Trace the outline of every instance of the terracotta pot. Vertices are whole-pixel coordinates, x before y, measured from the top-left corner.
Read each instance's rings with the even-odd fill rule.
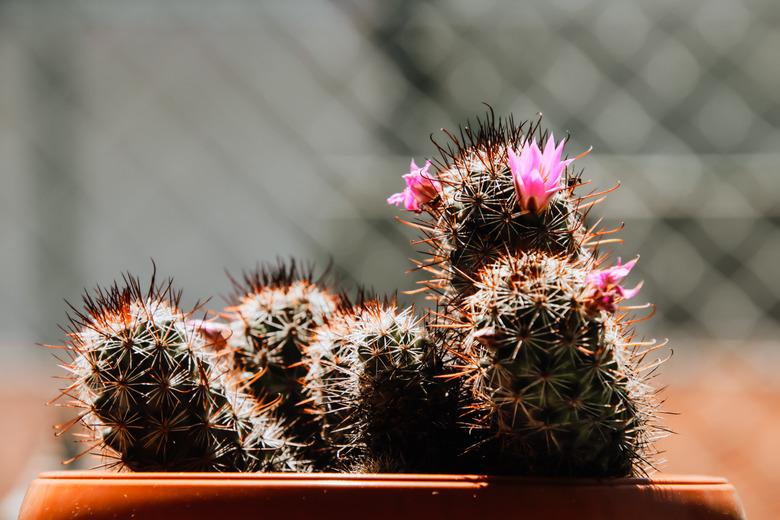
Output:
[[[449,520],[490,518],[567,519],[650,519],[701,520],[746,519],[734,488],[725,479],[693,476],[665,476],[653,479],[577,480],[515,478],[457,475],[240,474],[56,472],[43,474],[30,485],[20,513],[20,520],[44,519],[49,520],[86,518],[95,519],[198,519],[267,518],[332,520],[371,519],[445,519]]]

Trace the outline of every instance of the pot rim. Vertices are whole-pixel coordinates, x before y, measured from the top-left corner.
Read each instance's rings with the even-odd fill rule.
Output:
[[[71,480],[130,481],[156,480],[215,481],[266,481],[270,482],[289,481],[314,484],[318,483],[347,482],[368,483],[375,482],[420,483],[457,483],[468,484],[503,483],[519,485],[572,486],[704,486],[732,485],[726,478],[714,476],[696,475],[661,474],[645,477],[603,478],[569,478],[506,476],[467,474],[361,474],[339,473],[219,473],[185,472],[120,472],[85,470],[51,471],[39,474],[37,478],[47,480]]]

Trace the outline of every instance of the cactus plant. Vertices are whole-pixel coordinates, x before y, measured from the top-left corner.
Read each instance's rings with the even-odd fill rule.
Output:
[[[469,406],[474,427],[483,438],[473,449],[481,467],[495,472],[543,475],[622,476],[641,471],[651,455],[655,405],[651,388],[641,376],[640,362],[645,352],[633,339],[629,321],[615,311],[614,303],[634,295],[636,291],[597,283],[596,278],[612,271],[593,271],[590,266],[538,252],[504,257],[481,271],[475,292],[465,300],[467,318],[460,321],[464,335],[460,363],[472,388],[473,400]],[[625,275],[634,264],[626,264]]]
[[[303,382],[304,399],[302,403],[316,432],[308,449],[316,470],[336,471],[344,469],[344,464],[339,464],[338,443],[343,440],[337,433],[338,425],[343,424],[349,412],[340,395],[334,395],[326,390],[348,370],[348,365],[342,355],[346,352],[344,348],[349,332],[349,327],[355,317],[354,306],[345,298],[323,324],[312,330],[310,345],[306,349],[304,358],[307,372]]]
[[[581,183],[580,176],[567,167],[576,159],[561,159],[565,141],[557,142],[552,134],[541,129],[540,120],[516,124],[512,118],[496,118],[491,108],[484,118],[477,118],[475,126],[467,125],[461,128],[458,137],[448,132],[449,142],[437,145],[441,158],[419,167],[412,161],[410,173],[405,176],[406,190],[390,197],[388,201],[418,214],[418,218],[404,222],[423,233],[418,243],[426,245],[427,260],[417,262],[418,267],[434,274],[426,283],[432,297],[446,307],[473,291],[478,271],[506,253],[512,254],[527,251],[537,251],[577,258],[590,255],[585,243],[599,234],[582,227],[589,203],[573,193]]]
[[[325,286],[324,276],[315,281],[312,268],[302,268],[292,259],[288,262],[279,262],[274,266],[266,265],[244,275],[242,281],[232,280],[236,291],[235,304],[227,309],[231,333],[226,341],[242,380],[246,381],[247,390],[259,399],[276,403],[277,412],[291,425],[290,430],[297,442],[311,445],[317,429],[316,421],[303,404],[303,382],[308,364],[305,355],[313,329],[321,325],[339,306],[342,296],[331,293]]]
[[[339,304],[340,297],[331,293],[320,280],[314,281],[311,269],[301,269],[294,260],[288,263],[280,262],[275,266],[264,266],[244,275],[242,281],[233,280],[236,291],[235,304],[227,309],[232,333],[228,340],[228,346],[236,350],[236,362],[248,376],[257,376],[251,385],[256,395],[272,399],[282,396],[281,406],[288,411],[294,410],[300,396],[300,379],[305,375],[306,369],[301,362],[313,328],[323,323]]]
[[[80,410],[78,417],[59,428],[61,432],[80,422],[88,432],[89,452],[104,456],[107,465],[135,471],[253,471],[294,469],[294,448],[284,439],[282,424],[266,412],[267,406],[238,390],[219,357],[206,348],[204,337],[190,319],[191,313],[179,309],[180,293],[173,289],[171,280],[157,284],[153,276],[148,290],[143,290],[138,278],[126,274],[121,284],[116,282],[107,289],[97,288],[93,294],[84,293],[84,311],[72,307],[65,349],[71,359],[65,366],[70,374],[70,383],[60,395]]]
[[[443,471],[455,462],[454,440],[457,435],[457,382],[447,378],[443,354],[428,338],[421,319],[416,317],[412,308],[399,310],[395,302],[370,299],[339,313],[335,319],[319,329],[310,348],[312,363],[306,380],[313,406],[321,410],[324,441],[331,455],[327,462],[331,469],[365,472],[410,472]]]
[[[412,160],[404,191],[387,200],[421,216],[406,223],[420,230],[430,258],[417,264],[434,275],[423,284],[438,307],[423,317],[391,300],[360,293],[355,304],[293,261],[262,267],[235,282],[234,304],[223,315],[230,323],[192,319],[192,312],[182,312],[170,281],[142,290],[139,280],[129,275],[108,289],[85,295],[85,311],[74,310],[67,346],[72,383],[61,393],[83,412],[63,430],[79,421],[87,427],[95,450],[130,470],[429,472],[465,471],[513,474],[609,477],[642,473],[653,462],[653,439],[664,431],[656,422],[657,401],[645,373],[656,365],[644,361],[658,345],[634,340],[632,309],[623,304],[640,290],[621,286],[637,260],[604,268],[607,256],[598,250],[610,232],[584,227],[590,209],[604,192],[581,196],[574,193],[584,182],[570,167],[574,159],[564,157],[564,143],[535,123],[496,118],[492,111],[439,147],[442,159],[419,166]]]
[[[421,216],[408,224],[420,230],[430,259],[417,264],[434,275],[425,284],[432,298],[444,309],[434,315],[435,342],[448,348],[455,360],[451,369],[463,376],[467,396],[463,405],[473,443],[463,460],[476,471],[546,475],[621,476],[644,471],[653,455],[652,439],[664,431],[656,425],[654,392],[643,376],[643,361],[655,344],[634,342],[630,318],[620,302],[634,296],[639,289],[624,289],[619,283],[636,261],[602,270],[597,268],[606,260],[597,247],[614,240],[603,236],[615,231],[584,227],[588,212],[605,192],[579,196],[574,191],[584,183],[580,175],[569,170],[574,159],[563,158],[564,143],[540,128],[540,120],[515,124],[512,118],[496,118],[491,109],[474,127],[467,125],[446,145],[437,145],[442,158],[419,167],[413,162],[404,191],[387,200]]]

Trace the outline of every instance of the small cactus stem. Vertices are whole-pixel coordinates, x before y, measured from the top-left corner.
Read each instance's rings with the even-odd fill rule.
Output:
[[[313,362],[306,380],[312,399],[321,411],[324,444],[331,454],[325,469],[345,471],[404,472],[440,470],[451,467],[457,455],[454,440],[459,434],[457,426],[457,378],[449,377],[443,361],[443,352],[429,338],[421,318],[416,317],[413,308],[399,310],[395,302],[370,299],[343,312],[319,330],[311,348]]]
[[[180,293],[173,290],[171,280],[156,285],[154,276],[147,291],[136,277],[126,275],[122,282],[84,295],[84,311],[73,307],[64,348],[71,360],[65,365],[71,383],[61,391],[60,400],[79,410],[77,417],[57,428],[59,434],[80,423],[86,430],[87,452],[103,456],[107,466],[134,471],[255,471],[288,469],[294,466],[293,449],[285,440],[281,423],[265,411],[261,403],[237,389],[221,357],[208,348],[200,324],[192,320],[192,312],[184,312],[178,307]]]
[[[341,304],[342,296],[331,292],[326,283],[325,275],[315,280],[312,267],[303,267],[294,260],[280,261],[275,265],[264,265],[249,273],[245,273],[240,281],[233,279],[235,294],[232,305],[226,312],[231,333],[226,343],[231,350],[235,369],[246,385],[247,390],[258,399],[278,403],[277,412],[290,426],[290,434],[295,442],[305,446],[309,444],[318,427],[315,420],[302,403],[307,398],[303,393],[303,380],[307,371],[308,362],[306,355],[313,330],[324,323]]]
[[[664,360],[645,361],[657,344],[635,341],[624,312],[615,312],[612,299],[603,307],[601,293],[593,295],[593,259],[575,260],[536,252],[501,258],[481,271],[475,292],[464,300],[465,311],[452,331],[460,345],[455,363],[472,395],[463,412],[474,429],[483,433],[471,450],[490,470],[501,473],[603,477],[637,475],[647,471],[655,453],[651,442],[661,430],[657,425],[654,392],[643,373],[655,370]],[[611,283],[626,275],[631,265],[618,265],[600,273]],[[469,327],[461,328],[465,316]]]
[[[485,116],[463,126],[456,132],[443,131],[449,140],[444,143],[434,142],[441,156],[433,161],[427,173],[439,190],[422,192],[411,188],[393,200],[414,199],[406,208],[418,215],[413,219],[399,219],[402,223],[417,230],[422,235],[414,244],[424,245],[429,259],[415,262],[417,270],[433,270],[433,275],[427,282],[429,298],[450,309],[456,309],[460,300],[474,291],[474,278],[479,271],[505,254],[532,252],[565,256],[574,260],[594,256],[590,249],[610,242],[601,236],[609,232],[584,228],[585,217],[592,206],[599,203],[610,190],[580,197],[574,191],[584,184],[579,173],[573,172],[570,163],[589,154],[590,149],[571,159],[562,158],[564,144],[568,138],[556,143],[551,133],[541,128],[541,119],[517,123],[511,118],[499,118],[490,109]]]

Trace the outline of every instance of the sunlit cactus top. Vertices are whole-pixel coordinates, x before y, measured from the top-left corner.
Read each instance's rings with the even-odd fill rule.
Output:
[[[419,230],[423,235],[417,243],[424,245],[428,258],[417,261],[417,266],[433,275],[426,283],[432,298],[448,305],[472,290],[477,271],[505,254],[537,251],[568,256],[573,259],[590,257],[590,247],[597,246],[603,233],[584,228],[585,213],[600,197],[600,192],[577,196],[574,191],[583,184],[578,173],[572,170],[572,161],[586,154],[588,150],[571,159],[565,155],[566,138],[557,142],[552,134],[541,129],[541,119],[516,123],[511,117],[504,119],[495,116],[491,109],[484,117],[462,127],[456,135],[445,131],[449,140],[443,143],[435,142],[441,157],[427,161],[422,169],[413,162],[411,172],[405,176],[407,189],[389,198],[388,203],[401,205],[419,216],[403,222]]]

